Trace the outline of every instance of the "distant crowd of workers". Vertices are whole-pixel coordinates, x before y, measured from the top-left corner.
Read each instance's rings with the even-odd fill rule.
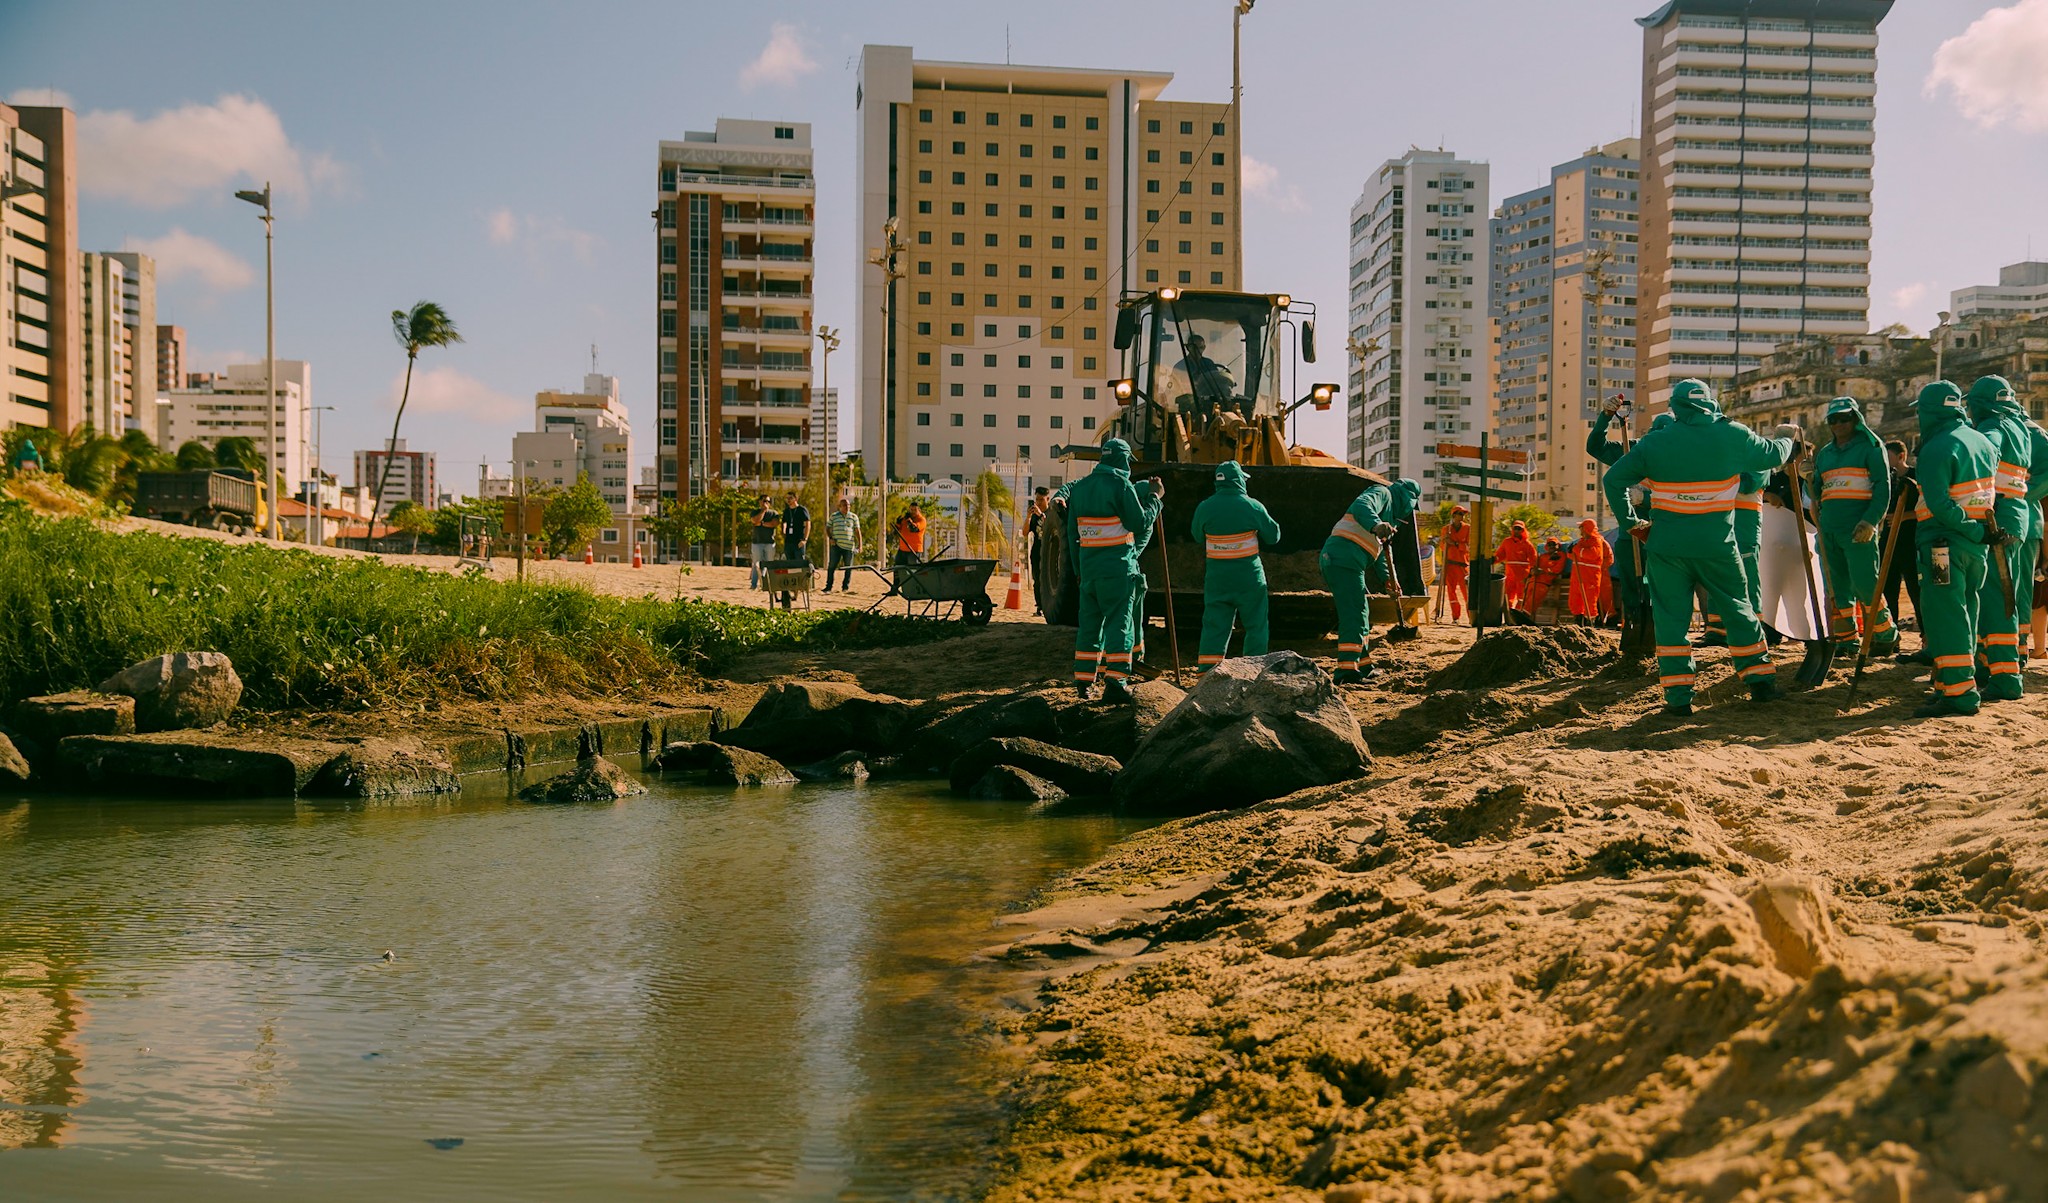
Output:
[[[1781,426],[1768,438],[1725,416],[1705,381],[1678,381],[1648,432],[1630,445],[1609,440],[1618,407],[1604,408],[1586,444],[1617,522],[1609,532],[1584,519],[1574,540],[1536,545],[1520,521],[1494,549],[1506,608],[1532,612],[1561,584],[1574,622],[1615,625],[1647,601],[1666,712],[1690,714],[1697,677],[1692,630],[1696,609],[1704,609],[1704,646],[1726,646],[1753,701],[1779,697],[1760,569],[1764,505],[1793,508],[1817,530],[1817,580],[1813,640],[1894,657],[1901,649],[1897,610],[1902,590],[1912,604],[1924,642],[1915,660],[1933,669],[1932,690],[1917,715],[1973,714],[1982,702],[2023,695],[2021,624],[2031,621],[2034,655],[2043,655],[2048,626],[2048,580],[2036,589],[2048,488],[2048,433],[2028,416],[2006,379],[1987,375],[1965,391],[1945,379],[1922,388],[1915,402],[1921,441],[1917,462],[1909,466],[1904,443],[1879,441],[1853,397],[1835,398],[1826,410],[1829,439],[1815,446],[1798,426]],[[1138,562],[1159,521],[1165,486],[1157,478],[1133,482],[1129,445],[1111,438],[1092,472],[1062,488],[1080,595],[1073,682],[1086,697],[1100,681],[1109,700],[1127,699],[1142,653],[1145,580]],[[1223,662],[1235,627],[1244,629],[1243,655],[1263,655],[1268,643],[1266,582],[1259,552],[1277,545],[1280,529],[1263,505],[1246,494],[1244,468],[1228,461],[1216,469],[1214,493],[1196,508],[1191,533],[1205,549],[1205,609],[1198,670]],[[1337,681],[1355,682],[1373,672],[1370,599],[1395,578],[1389,538],[1414,516],[1421,488],[1406,478],[1364,488],[1333,526],[1318,559],[1337,611]],[[1469,607],[1473,529],[1462,506],[1454,508],[1437,541],[1445,594],[1455,620]]]

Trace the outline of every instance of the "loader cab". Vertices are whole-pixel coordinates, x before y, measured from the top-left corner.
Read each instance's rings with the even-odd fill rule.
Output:
[[[1124,369],[1111,388],[1120,409],[1110,423],[1110,431],[1131,444],[1138,458],[1157,462],[1182,459],[1194,433],[1242,424],[1254,427],[1279,418],[1287,406],[1281,388],[1280,364],[1287,351],[1282,338],[1283,325],[1300,326],[1305,360],[1313,361],[1313,307],[1289,320],[1290,296],[1166,288],[1126,297],[1120,302],[1114,341]]]

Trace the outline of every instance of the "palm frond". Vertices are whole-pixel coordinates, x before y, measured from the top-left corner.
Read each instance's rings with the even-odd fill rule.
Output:
[[[392,319],[395,336],[410,356],[416,356],[419,350],[430,347],[442,347],[463,341],[456,323],[443,307],[436,302],[421,300],[408,310],[393,311]]]

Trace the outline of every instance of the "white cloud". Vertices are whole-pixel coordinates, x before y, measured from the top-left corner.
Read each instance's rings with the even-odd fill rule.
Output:
[[[1296,185],[1281,186],[1277,167],[1244,154],[1241,167],[1241,186],[1245,195],[1262,201],[1284,212],[1296,213],[1305,212],[1308,206]]]
[[[218,292],[238,290],[254,283],[255,275],[252,265],[211,240],[174,227],[168,234],[156,239],[127,238],[122,250],[147,254],[155,260],[158,281],[168,283],[187,278],[194,278],[207,289]]]
[[[558,250],[564,250],[579,263],[590,264],[602,242],[596,235],[567,225],[556,218],[517,214],[508,208],[501,208],[489,212],[484,219],[484,234],[493,245],[519,248],[536,263]]]
[[[200,196],[226,199],[233,186],[261,186],[267,179],[282,197],[303,200],[316,191],[330,190],[345,183],[346,171],[327,154],[306,152],[292,144],[277,113],[261,100],[238,94],[224,94],[211,104],[189,104],[141,118],[126,110],[82,111],[77,117],[78,169],[82,191],[151,208],[165,208]],[[42,105],[53,95],[68,106],[69,98],[37,88],[13,92],[11,102]]]
[[[449,414],[484,420],[501,420],[520,417],[528,408],[528,403],[494,389],[481,381],[454,368],[417,366],[413,374],[408,413]],[[404,390],[405,375],[402,369],[394,375],[382,404],[388,410],[395,409]]]
[[[816,72],[818,65],[807,53],[798,28],[789,22],[776,22],[772,27],[770,39],[759,55],[741,70],[740,85],[749,91],[761,85],[792,86],[803,76]]]
[[[1923,90],[1931,97],[1946,87],[1964,117],[1987,129],[2008,123],[2024,131],[2048,132],[2048,11],[2048,0],[2020,0],[2006,7],[1992,9],[1938,48]]]
[[[1894,309],[1903,311],[1915,308],[1924,302],[1931,292],[1931,286],[1925,282],[1915,282],[1893,290],[1889,296]]]

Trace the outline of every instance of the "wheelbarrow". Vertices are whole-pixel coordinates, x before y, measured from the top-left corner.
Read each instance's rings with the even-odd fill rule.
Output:
[[[894,596],[903,599],[908,616],[944,619],[958,618],[968,626],[985,626],[991,621],[994,605],[987,592],[987,584],[999,562],[992,559],[965,559],[956,558],[895,565],[886,572],[870,568],[890,584],[889,592],[868,607],[870,613]]]
[[[786,610],[792,608],[794,596],[801,593],[806,609],[811,608],[811,593],[814,586],[814,568],[808,559],[763,561],[759,587],[768,594],[768,602],[771,608],[778,603]]]

